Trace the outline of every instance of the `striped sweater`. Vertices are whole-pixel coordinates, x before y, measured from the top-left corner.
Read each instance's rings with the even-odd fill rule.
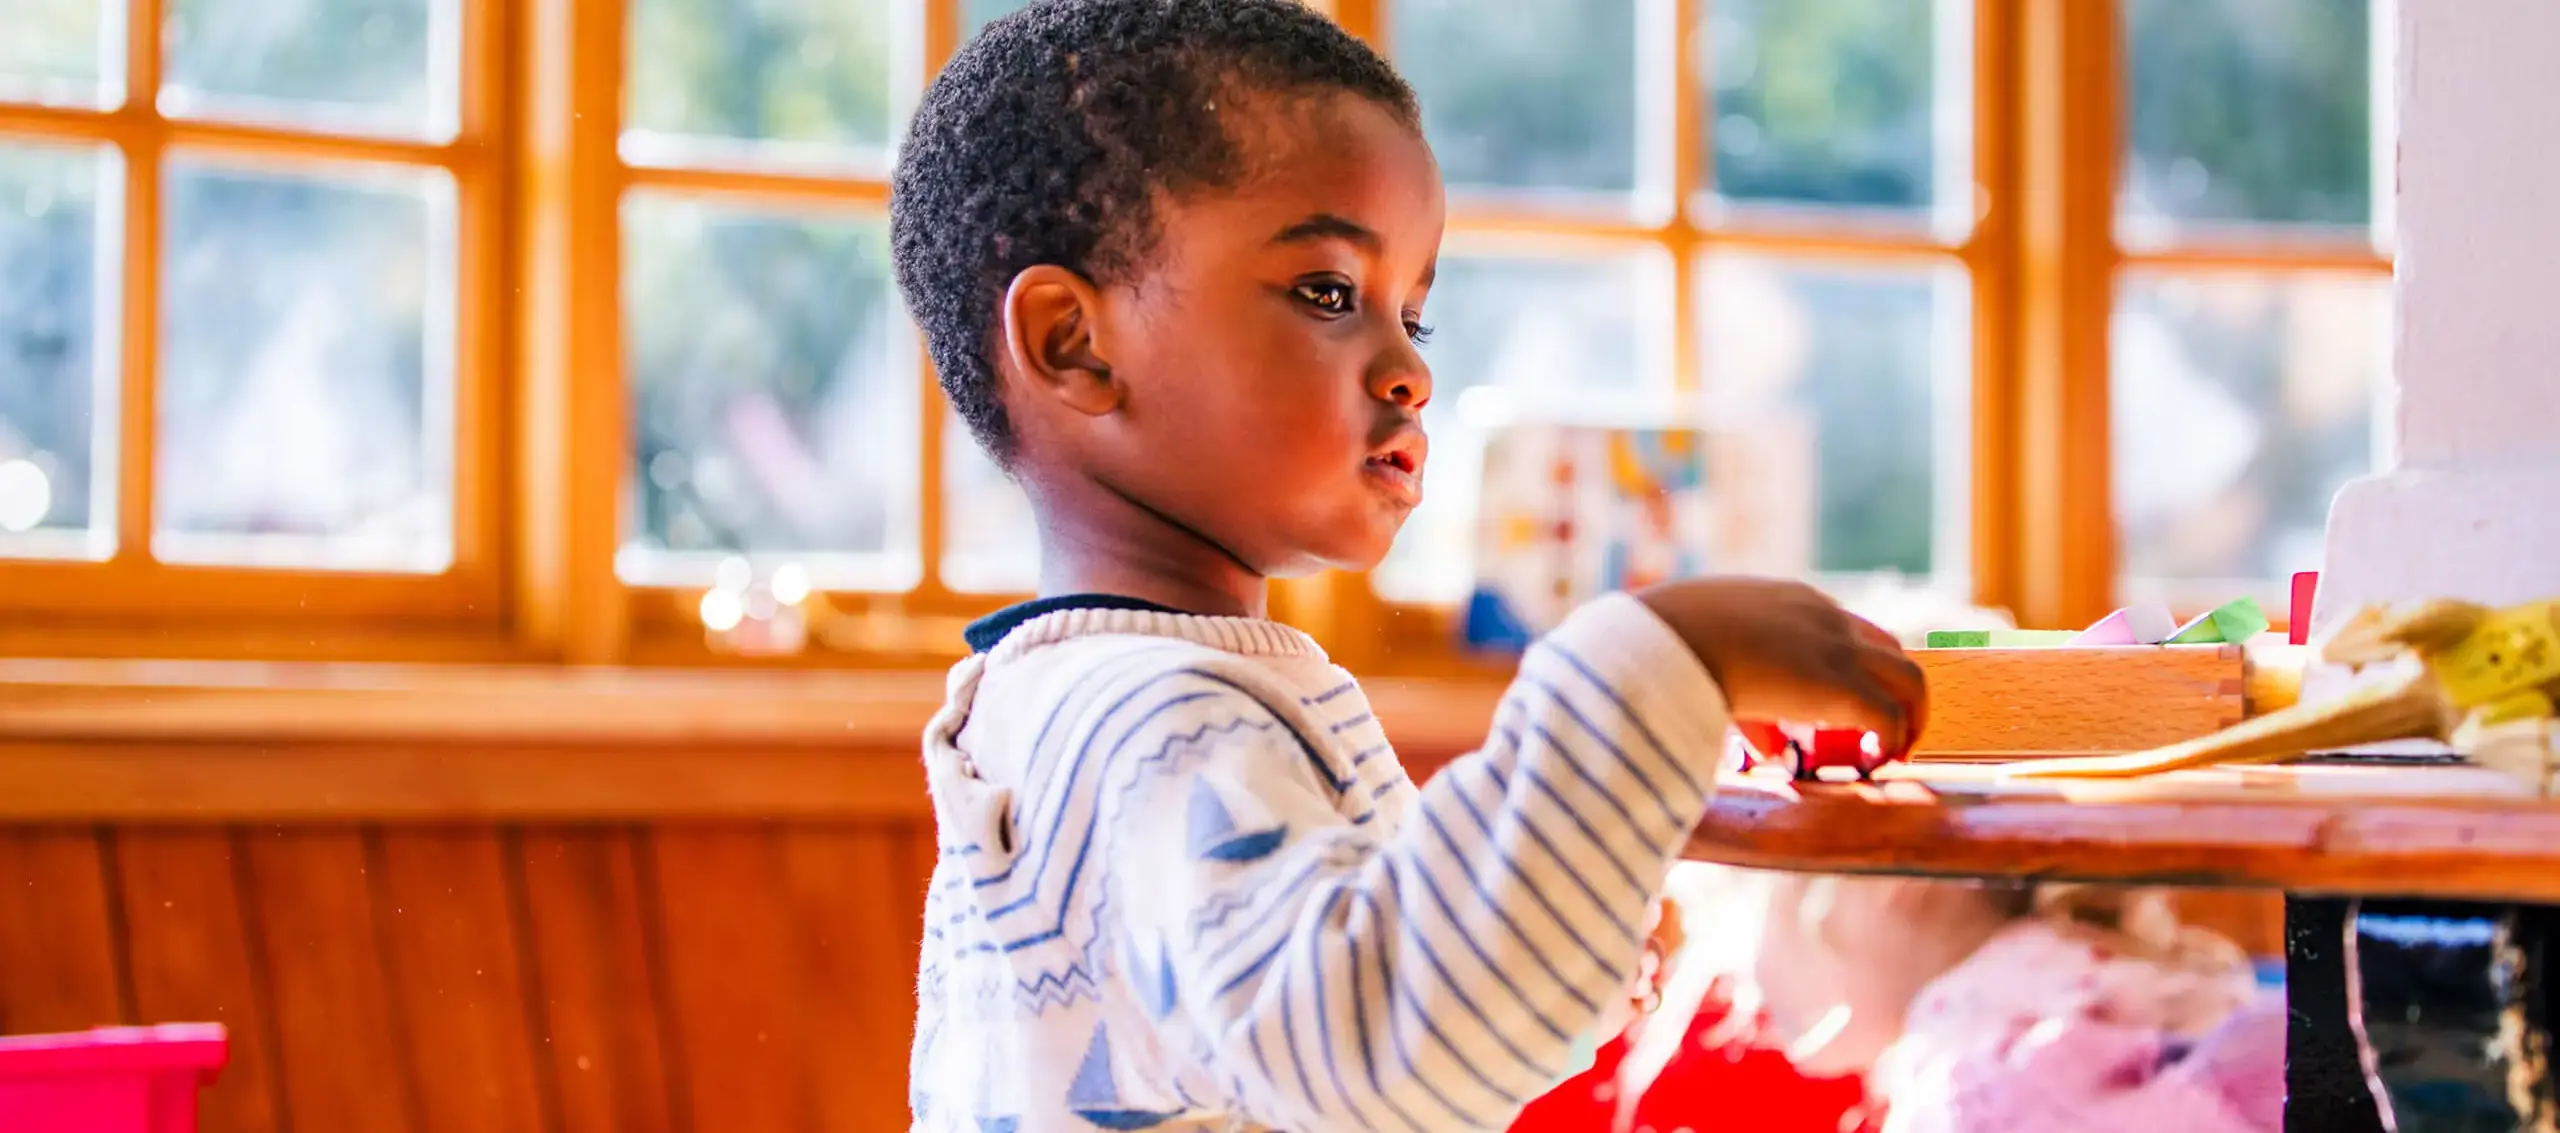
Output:
[[[1482,746],[1417,789],[1401,768],[1359,685],[1303,635],[1273,622],[1081,608],[1033,618],[951,672],[947,702],[924,739],[941,849],[927,904],[911,1082],[914,1129],[936,1133],[1044,1133],[1098,1130],[1498,1130],[1571,1065],[1636,971],[1647,908],[1706,803],[1727,722],[1723,697],[1690,652],[1642,603],[1620,595],[1587,606],[1527,654]]]

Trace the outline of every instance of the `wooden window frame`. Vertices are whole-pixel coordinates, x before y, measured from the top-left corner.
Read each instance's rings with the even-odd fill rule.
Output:
[[[122,164],[117,355],[114,551],[104,562],[0,557],[0,652],[187,652],[249,649],[286,655],[339,651],[360,640],[413,638],[412,656],[485,653],[461,640],[500,624],[506,551],[502,348],[509,290],[504,272],[501,40],[488,2],[460,3],[462,69],[454,136],[442,142],[168,116],[159,111],[164,0],[128,0],[123,96],[114,110],[0,103],[0,141],[103,146],[117,152]],[[455,199],[452,559],[446,570],[417,574],[166,564],[152,554],[164,171],[169,152],[177,149],[278,166],[346,162],[441,170],[451,176]]]
[[[1450,237],[1587,241],[1656,249],[1673,263],[1672,389],[1679,394],[1712,396],[1710,376],[1704,373],[1699,280],[1708,256],[1735,251],[1819,266],[1868,265],[1953,267],[1965,272],[1974,330],[1970,574],[1976,600],[1997,600],[2013,588],[2005,566],[2011,524],[2006,483],[1992,474],[1983,455],[2005,451],[2004,403],[1984,395],[2002,376],[1981,343],[1996,336],[2004,313],[1998,270],[2003,253],[2002,194],[1987,194],[1988,208],[1970,230],[1950,241],[1927,225],[1907,229],[1823,223],[1818,217],[1790,216],[1784,223],[1755,225],[1746,218],[1715,220],[1700,216],[1711,180],[1700,60],[1689,44],[1713,0],[1675,0],[1663,5],[1638,4],[1638,16],[1672,25],[1641,28],[1637,51],[1671,52],[1672,60],[1637,58],[1635,70],[1667,69],[1674,105],[1669,116],[1639,114],[1639,127],[1670,130],[1670,207],[1657,221],[1595,216],[1587,210],[1534,211],[1522,197],[1488,201],[1452,197]],[[1340,659],[1360,670],[1419,676],[1477,675],[1501,670],[1503,661],[1468,656],[1457,647],[1456,611],[1446,607],[1389,601],[1361,578],[1336,578],[1323,583],[1328,592],[1315,605],[1326,615],[1317,632]],[[1993,137],[1995,103],[1981,96],[2006,58],[1986,49],[2010,0],[1976,0],[1973,76],[1977,174],[2001,140]],[[1395,58],[1389,30],[1394,0],[1337,0],[1332,12],[1345,27]]]
[[[829,592],[838,644],[780,657],[724,658],[711,649],[694,614],[700,588],[635,584],[619,575],[621,475],[628,462],[628,402],[620,304],[621,204],[631,191],[662,190],[753,204],[862,210],[886,218],[889,170],[849,173],[632,163],[621,154],[627,6],[617,0],[545,0],[526,37],[530,46],[526,217],[526,272],[566,309],[563,324],[528,331],[524,370],[532,384],[524,432],[527,466],[564,473],[528,489],[522,538],[529,550],[519,594],[529,647],[574,662],[692,665],[728,662],[771,667],[844,666],[897,669],[946,664],[959,653],[961,626],[1015,598],[954,591],[943,582],[946,407],[922,343],[917,343],[919,585],[901,593]],[[892,49],[922,60],[921,76],[934,75],[960,42],[961,0],[906,0],[921,10],[916,36]],[[898,92],[901,106],[921,93],[918,89]]]
[[[1674,388],[1712,396],[1712,375],[1703,374],[1695,275],[1704,255],[1733,248],[1808,262],[1954,263],[1965,271],[1971,294],[1971,440],[1969,596],[1975,603],[2012,610],[2025,625],[2072,627],[2095,621],[2115,605],[2120,584],[2111,480],[2110,347],[2117,281],[2133,270],[2211,275],[2390,277],[2394,259],[2377,239],[2183,233],[2173,242],[2128,249],[2116,230],[2127,79],[2121,0],[1973,0],[1971,59],[1975,224],[1955,242],[1885,236],[1848,226],[1808,227],[1799,217],[1778,228],[1703,221],[1694,212],[1707,179],[1698,58],[1686,45],[1712,0],[1671,0],[1672,50],[1675,213],[1654,225],[1454,206],[1452,235],[1559,236],[1648,241],[1675,261]],[[1453,610],[1385,601],[1361,579],[1335,579],[1307,606],[1338,655],[1365,668],[1420,676],[1492,669],[1456,650]],[[1335,17],[1394,57],[1385,33],[1393,0],[1337,0]],[[2385,34],[2388,3],[2374,3],[2376,35]]]
[[[2006,166],[1989,172],[2015,203],[2004,234],[2014,337],[2005,342],[2007,372],[1989,377],[2008,415],[2007,586],[1980,591],[1977,598],[2013,609],[2023,624],[2074,628],[2102,616],[2116,603],[2119,575],[2111,474],[2110,353],[2116,283],[2129,271],[2170,271],[2199,276],[2323,274],[2389,278],[2395,263],[2370,224],[2364,239],[2235,237],[2207,232],[2187,233],[2174,243],[2125,248],[2115,226],[2128,94],[2121,0],[1982,0],[2006,16],[1998,42],[1984,41],[1985,50],[2007,57],[1998,79],[2012,85],[2008,111],[1997,124]],[[2387,34],[2388,0],[2370,0],[2377,35]],[[2002,455],[1976,451],[1978,468]],[[2388,95],[2374,90],[2377,114]]]
[[[723,200],[886,210],[886,169],[862,176],[630,164],[621,156],[626,0],[458,0],[463,35],[458,131],[449,142],[425,143],[170,118],[156,111],[162,0],[131,0],[124,100],[112,111],[0,104],[0,138],[114,144],[124,156],[116,556],[102,563],[0,559],[0,654],[235,656],[364,660],[527,660],[660,665],[735,663],[708,648],[684,589],[627,584],[616,572],[628,436],[620,283],[622,195],[634,189],[676,190]],[[163,565],[149,559],[162,157],[174,145],[277,160],[347,159],[443,168],[455,179],[458,207],[454,564],[445,573],[419,577]],[[1709,253],[1739,250],[1819,263],[1899,262],[1960,266],[1971,290],[1970,597],[2041,626],[2085,623],[2109,608],[2117,583],[2109,481],[2107,380],[2114,283],[2122,271],[2389,274],[2391,257],[2368,242],[2227,241],[2126,250],[2115,234],[2124,65],[2118,0],[1973,0],[1971,82],[1976,223],[1960,237],[1701,219],[1695,210],[1707,181],[1697,55],[1684,47],[1711,0],[1673,0],[1639,9],[1674,21],[1670,64],[1673,209],[1658,223],[1457,200],[1451,236],[1655,247],[1672,259],[1674,388],[1703,391],[1697,269]],[[849,644],[749,664],[913,668],[942,665],[958,653],[958,626],[1009,598],[953,591],[943,581],[946,408],[919,346],[920,586],[900,594],[830,594]],[[1273,613],[1311,630],[1346,664],[1395,675],[1476,677],[1502,668],[1457,649],[1449,610],[1385,602],[1359,575],[1278,583]],[[902,51],[931,76],[962,36],[961,0],[905,0],[922,19]],[[1385,47],[1390,0],[1314,0],[1349,30]]]

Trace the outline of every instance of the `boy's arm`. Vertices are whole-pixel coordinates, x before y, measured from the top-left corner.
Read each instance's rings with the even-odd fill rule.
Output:
[[[1128,931],[1127,979],[1160,1017],[1182,1014],[1201,1049],[1167,1051],[1210,1077],[1255,1122],[1289,1128],[1501,1129],[1518,1108],[1570,1070],[1571,1052],[1635,975],[1649,905],[1706,802],[1728,721],[1723,696],[1679,638],[1637,600],[1617,596],[1584,609],[1528,654],[1483,748],[1435,776],[1393,837],[1370,819],[1369,787],[1340,780],[1290,720],[1219,674],[1198,671],[1162,680],[1141,699],[1166,705],[1113,744],[1117,799],[1105,803],[1114,918]]]

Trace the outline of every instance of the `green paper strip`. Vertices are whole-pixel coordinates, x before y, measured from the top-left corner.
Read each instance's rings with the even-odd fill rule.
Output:
[[[1926,638],[1927,648],[1937,649],[2024,648],[2046,648],[2067,645],[2076,634],[2072,631],[2036,630],[1952,630],[1948,631],[1931,631]]]
[[[1988,646],[1994,648],[2048,648],[2068,645],[2077,635],[2076,631],[2060,630],[1995,630],[1988,633]]]
[[[2168,644],[2189,645],[2245,642],[2266,631],[2272,624],[2255,598],[2243,597],[2223,605],[2189,622],[2170,638]]]
[[[2211,615],[2225,642],[2244,643],[2271,629],[2271,620],[2256,599],[2243,597],[2216,610]]]

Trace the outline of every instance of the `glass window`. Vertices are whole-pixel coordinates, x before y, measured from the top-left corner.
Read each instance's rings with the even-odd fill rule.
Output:
[[[1038,534],[1027,495],[978,446],[956,414],[945,412],[943,523],[946,547],[942,565],[943,581],[955,591],[978,593],[1015,593],[1031,591],[1037,587],[1039,564]]]
[[[775,0],[745,5],[726,0],[633,0],[629,15],[629,61],[623,153],[642,164],[690,164],[725,158],[759,163],[877,161],[891,145],[897,110],[893,5],[879,0]]]
[[[2138,273],[2120,280],[2112,345],[2113,484],[2120,566],[2132,590],[2190,581],[2205,599],[2211,583],[2261,583],[2320,566],[2329,500],[2347,480],[2375,469],[2382,446],[2375,406],[2389,350],[2389,284],[2385,279],[2302,275],[2183,277]]]
[[[442,139],[454,133],[458,68],[458,0],[169,0],[162,35],[166,72],[158,103],[164,112],[178,116],[243,118],[305,128],[405,134]]]
[[[2191,226],[2302,225],[2362,228],[2372,223],[2375,203],[2372,92],[2373,15],[2370,0],[2123,0],[2131,91],[2118,225],[2129,243],[2146,246],[2173,240]]]
[[[624,336],[631,408],[633,490],[621,570],[635,582],[707,581],[718,558],[732,554],[802,561],[821,587],[898,590],[916,583],[919,354],[894,297],[884,218],[874,213],[786,212],[652,192],[628,197],[624,209]]]
[[[1469,427],[1467,404],[1475,391],[1503,391],[1524,414],[1550,409],[1576,413],[1597,406],[1666,407],[1673,383],[1668,344],[1673,273],[1667,256],[1652,250],[1598,254],[1483,248],[1444,255],[1422,319],[1434,332],[1423,352],[1432,369],[1434,390],[1423,417],[1433,445],[1425,471],[1425,502],[1409,520],[1389,557],[1373,577],[1379,594],[1395,600],[1453,602],[1463,599],[1472,582],[1472,553],[1483,436]]]
[[[1701,117],[1710,188],[1720,203],[1739,206],[1813,207],[1923,217],[1937,204],[1953,203],[1962,214],[1970,204],[1970,19],[1966,3],[1923,0],[1718,0],[1705,6],[1705,28],[1691,46],[1702,55],[1697,71],[1710,111]]]
[[[157,415],[154,554],[166,561],[436,572],[450,563],[452,518],[453,186],[443,171],[369,166],[255,168],[179,153],[167,165]]]
[[[113,497],[115,256],[117,160],[107,147],[0,146],[0,556],[103,557],[111,552],[115,526]]]
[[[1458,189],[1627,193],[1639,187],[1638,8],[1637,0],[1507,0],[1497,9],[1477,0],[1398,0],[1387,6],[1395,61],[1418,93],[1427,132],[1449,185]]]
[[[991,21],[1026,7],[1030,0],[962,0],[962,11],[965,24],[964,35],[973,36]]]
[[[0,99],[104,109],[121,102],[123,75],[119,21],[110,19],[110,5],[100,0],[0,0],[0,27],[8,31],[0,40]]]
[[[1709,466],[1730,529],[1721,533],[1733,569],[1799,576],[1892,572],[1961,585],[1967,549],[1970,375],[1969,299],[1962,270],[1954,267],[1840,266],[1746,255],[1717,255],[1703,269],[1701,341],[1707,406],[1722,455]]]

